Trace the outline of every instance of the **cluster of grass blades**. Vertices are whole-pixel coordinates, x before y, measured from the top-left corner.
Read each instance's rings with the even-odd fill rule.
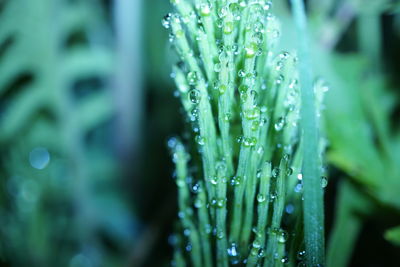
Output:
[[[318,115],[324,89],[323,83],[313,81],[307,41],[307,28],[303,2],[296,0],[292,2],[294,18],[299,29],[298,51],[281,51],[279,41],[281,33],[279,18],[273,15],[273,2],[257,0],[244,1],[228,0],[172,0],[176,12],[166,15],[162,21],[164,27],[171,30],[169,38],[178,55],[178,59],[171,75],[175,81],[177,89],[175,95],[180,98],[188,128],[183,139],[173,138],[168,141],[176,168],[175,177],[178,188],[179,217],[180,221],[172,241],[175,248],[174,261],[175,266],[228,266],[232,265],[261,266],[280,266],[287,265],[322,266],[324,262],[323,188],[327,185],[321,169],[321,159],[323,144],[319,131]]]

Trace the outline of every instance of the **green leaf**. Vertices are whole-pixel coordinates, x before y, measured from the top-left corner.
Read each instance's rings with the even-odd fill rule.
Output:
[[[396,226],[398,227],[389,228],[391,229],[386,230],[384,236],[386,240],[397,246],[400,246],[400,226]]]

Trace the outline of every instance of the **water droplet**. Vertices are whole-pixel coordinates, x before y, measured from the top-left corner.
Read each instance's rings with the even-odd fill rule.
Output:
[[[275,130],[277,131],[281,131],[283,128],[285,123],[285,119],[284,117],[280,117],[276,123],[274,125]]]
[[[192,192],[196,194],[200,192],[201,190],[200,184],[199,183],[195,183],[192,187],[191,190],[192,188]]]
[[[29,155],[29,161],[32,167],[36,169],[41,170],[45,168],[49,163],[50,161],[50,154],[46,148],[41,147],[37,147],[32,150]]]
[[[293,168],[289,167],[286,172],[287,176],[289,176],[293,174]]]
[[[225,236],[223,231],[218,231],[216,236],[218,240],[219,238],[220,240],[224,238],[224,236]]]
[[[227,88],[228,87],[224,84],[221,84],[219,87],[219,91],[220,95],[222,95],[226,92]]]
[[[238,256],[238,252],[236,243],[232,243],[230,247],[227,250],[228,254],[230,257],[234,257]]]
[[[288,238],[288,234],[285,230],[281,229],[273,229],[273,233],[275,233],[277,237],[277,241],[280,243],[284,243],[286,242]]]
[[[285,208],[286,213],[291,214],[294,212],[294,205],[292,204],[287,204]]]
[[[259,240],[257,239],[255,240],[254,240],[252,244],[253,248],[259,249],[261,246],[261,244]]]
[[[219,73],[221,70],[221,64],[220,63],[216,63],[214,66],[214,72],[215,72]]]
[[[289,262],[289,258],[287,256],[283,256],[280,261],[282,262],[280,263],[287,264]]]
[[[197,73],[193,71],[194,72],[189,72],[187,75],[187,80],[190,86],[191,85],[196,85],[198,80],[198,78]]]
[[[189,236],[191,232],[190,229],[186,228],[186,230],[185,228],[183,232],[184,236]]]
[[[279,176],[280,172],[280,171],[279,167],[274,167],[272,171],[272,176],[276,178],[277,177]]]
[[[260,109],[257,107],[254,108],[245,110],[244,113],[245,118],[249,120],[253,120],[259,118],[260,114]]]
[[[243,84],[241,84],[238,89],[238,90],[240,94],[244,94],[247,93],[248,89],[249,89],[247,85]]]
[[[228,12],[228,8],[227,6],[223,6],[218,13],[218,15],[221,19],[222,18],[226,16]]]
[[[298,183],[298,185],[297,183],[294,189],[294,190],[296,193],[300,193],[302,190],[302,183]]]
[[[207,3],[202,3],[200,6],[200,14],[203,16],[209,16],[211,12],[211,5]]]
[[[217,185],[218,183],[218,179],[215,175],[214,177],[210,178],[210,183],[213,185]]]
[[[263,23],[259,20],[258,20],[251,26],[253,26],[253,30],[257,33],[261,33],[261,37],[262,35],[262,33],[264,29],[264,27]]]
[[[199,135],[198,134],[195,138],[196,141],[198,145],[203,146],[205,143],[205,137],[203,137]]]
[[[240,71],[239,69],[238,75],[241,79],[242,78],[246,76],[246,75],[245,71],[241,69]]]
[[[266,199],[265,195],[261,194],[258,194],[257,197],[257,201],[260,203],[264,202]]]
[[[327,177],[323,176],[321,178],[321,186],[322,188],[326,188],[328,184],[328,180]]]
[[[271,1],[267,1],[263,6],[264,11],[269,11],[270,10],[272,6],[272,2]]]
[[[229,5],[229,9],[231,12],[235,20],[240,20],[241,9],[239,4],[237,3],[230,3]]]
[[[230,21],[226,22],[223,28],[224,35],[225,34],[231,34],[233,31],[234,27],[234,23],[232,22],[228,22]]]
[[[231,185],[233,186],[237,186],[241,184],[242,178],[239,176],[234,176],[231,180]]]
[[[245,137],[243,140],[243,145],[246,147],[251,147],[256,145],[257,143],[257,138],[253,137]]]
[[[258,44],[262,44],[263,42],[264,36],[262,32],[257,32],[253,34],[253,38],[256,43]]]
[[[166,14],[162,20],[162,26],[167,29],[171,28],[170,27],[170,24],[172,16],[171,12],[170,14],[169,12],[167,15]]]
[[[295,88],[298,84],[298,80],[296,79],[292,79],[289,85],[290,90],[291,89]],[[295,91],[293,96],[297,95],[296,94],[296,93]]]
[[[256,154],[262,155],[264,152],[264,147],[262,146],[260,146],[258,147],[256,152],[258,153]]]
[[[251,58],[255,56],[258,49],[258,47],[256,43],[251,43],[246,47],[245,48],[245,55],[247,58]]]
[[[230,113],[225,113],[223,119],[225,122],[229,122],[231,118],[232,114]]]
[[[297,179],[301,181],[303,178],[303,176],[300,172],[297,176]]]
[[[279,75],[277,79],[275,80],[275,84],[279,85],[283,83],[284,79],[284,76],[283,75]]]
[[[305,258],[306,251],[304,250],[300,251],[297,253],[297,258],[299,261],[303,261]]]
[[[173,42],[175,39],[175,35],[172,33],[170,33],[168,38],[169,42]]]
[[[269,198],[270,202],[274,202],[277,196],[275,192],[272,192],[270,195],[270,200]]]
[[[203,207],[204,204],[202,200],[198,198],[197,198],[194,203],[194,205],[196,208],[200,208]]]
[[[190,90],[189,94],[188,94],[190,102],[194,104],[198,104],[199,103],[201,98],[201,94],[199,90],[195,89],[191,89],[193,90]]]
[[[260,121],[253,121],[251,125],[251,130],[253,131],[257,131],[258,130],[260,125]]]
[[[236,243],[230,243],[232,244],[228,247],[227,251],[231,265],[236,265],[240,263],[240,261],[238,249]]]
[[[217,207],[219,208],[223,208],[224,207],[226,203],[226,199],[221,198],[217,200]]]

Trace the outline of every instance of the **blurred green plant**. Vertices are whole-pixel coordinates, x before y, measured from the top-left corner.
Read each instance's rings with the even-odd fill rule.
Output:
[[[326,79],[332,89],[326,95],[325,124],[326,131],[329,141],[328,160],[331,164],[344,171],[351,180],[339,182],[335,219],[328,247],[327,260],[328,266],[348,266],[358,237],[362,229],[365,220],[379,213],[399,217],[399,201],[396,194],[400,189],[399,147],[400,135],[399,129],[392,126],[392,115],[396,106],[396,96],[390,83],[389,68],[384,59],[382,15],[398,13],[398,1],[375,1],[370,5],[365,5],[366,1],[357,1],[350,0],[339,3],[328,1],[310,4],[314,33],[315,61],[315,67]],[[335,50],[339,42],[344,39],[344,34],[349,31],[353,32],[352,41],[358,44],[354,52],[345,54]],[[385,237],[396,245],[396,228],[386,232]],[[380,214],[380,222],[386,218]],[[325,7],[322,13],[321,8],[325,3]],[[355,27],[350,27],[354,21]]]
[[[121,264],[125,258],[117,256],[120,250],[129,247],[132,234],[127,208],[121,197],[116,194],[116,165],[107,146],[98,144],[106,143],[105,134],[114,112],[110,98],[111,94],[107,87],[113,68],[114,57],[111,46],[107,44],[110,33],[105,21],[105,14],[101,4],[94,1],[41,0],[35,1],[11,0],[1,2],[0,15],[0,104],[1,112],[0,125],[1,160],[0,229],[0,249],[3,261],[18,266],[85,266],[102,264],[109,265]],[[118,247],[114,252],[105,246],[102,237]]]
[[[299,262],[308,266],[316,266],[324,263],[323,189],[326,185],[326,178],[321,175],[321,152],[324,148],[324,141],[319,136],[317,118],[321,104],[324,86],[322,82],[314,83],[308,54],[304,8],[302,1],[293,1],[295,18],[299,24],[299,57],[293,52],[280,51],[280,20],[271,13],[272,3],[268,1],[195,1],[173,0],[177,13],[167,14],[162,21],[164,27],[172,30],[169,39],[181,59],[173,69],[172,76],[175,80],[177,88],[176,94],[180,99],[185,112],[187,125],[193,130],[182,141],[174,137],[168,141],[176,167],[180,225],[179,234],[174,237],[176,266],[183,266],[187,263],[194,266],[226,266],[233,264],[273,266],[294,265]]]

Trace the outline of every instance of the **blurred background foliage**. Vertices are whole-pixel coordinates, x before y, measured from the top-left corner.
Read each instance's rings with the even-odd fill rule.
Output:
[[[174,56],[168,42],[168,33],[160,26],[160,20],[170,9],[169,1],[162,0],[135,1],[86,0],[0,0],[0,266],[164,266],[169,264],[172,251],[167,242],[176,218],[176,191],[172,176],[173,169],[165,144],[168,137],[184,131],[184,123],[178,100],[173,97],[174,87],[169,75]],[[400,5],[398,1],[382,0],[307,0],[312,36],[315,74],[326,81],[327,92],[324,113],[324,133],[328,141],[328,156],[329,184],[326,190],[326,210],[328,266],[398,266],[397,254],[400,241],[400,133],[399,125],[400,111],[399,98],[400,76]],[[274,1],[273,10],[281,20],[283,28],[281,46],[288,50],[293,50],[294,29],[288,1]]]

